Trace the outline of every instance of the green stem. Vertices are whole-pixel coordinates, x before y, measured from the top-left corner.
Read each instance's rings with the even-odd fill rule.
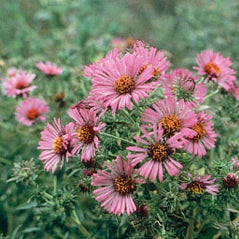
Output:
[[[197,213],[197,209],[199,208],[195,208],[194,207],[193,212],[192,218],[189,219],[188,226],[185,239],[194,239],[194,230],[195,218]]]
[[[214,91],[205,97],[204,101],[205,101],[219,92],[220,88],[219,86],[217,89],[217,90]]]
[[[53,183],[54,187],[54,190],[53,191],[56,196],[57,190],[57,175],[54,175]]]
[[[101,132],[100,134],[103,136],[109,137],[114,139],[118,139],[125,143],[128,143],[126,144],[137,146],[137,144],[133,142],[131,142],[120,137],[112,135],[107,133]]]
[[[77,225],[80,231],[86,236],[90,238],[91,236],[91,235],[87,230],[82,224],[80,221],[78,216],[75,210],[73,210],[73,215],[72,219],[76,225]]]
[[[121,110],[122,114],[132,123],[134,124],[135,122],[131,116],[124,110]]]

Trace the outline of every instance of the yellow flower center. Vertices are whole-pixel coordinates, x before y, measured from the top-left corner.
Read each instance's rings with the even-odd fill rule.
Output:
[[[176,132],[180,131],[181,125],[181,123],[179,119],[174,115],[167,115],[169,116],[164,116],[160,121],[161,124],[162,122],[162,126],[165,131],[167,135],[172,135]]]
[[[95,133],[92,126],[86,125],[82,125],[84,126],[80,126],[77,130],[77,136],[80,141],[86,144],[88,144],[92,143],[94,139]]]
[[[202,194],[204,192],[205,188],[205,187],[204,183],[196,181],[192,181],[194,182],[191,182],[188,186],[189,191],[196,194]]]
[[[160,72],[156,66],[153,66],[154,70],[155,71],[151,74],[155,77],[159,77],[160,76]],[[150,64],[147,64],[143,65],[140,69],[139,74],[141,74],[149,65]]]
[[[214,62],[210,61],[204,68],[205,72],[210,75],[219,76],[221,73],[220,67],[216,64]]]
[[[62,137],[57,137],[53,142],[53,150],[57,153],[61,153],[63,146],[63,141]]]
[[[162,144],[158,144],[160,143],[152,145],[151,145],[149,149],[148,154],[153,160],[158,161],[163,161],[167,159],[168,157],[168,151],[166,146]]]
[[[206,131],[203,124],[200,122],[199,122],[192,127],[192,128],[195,132],[196,130],[197,135],[196,136],[195,135],[193,139],[197,141],[204,137],[206,135]]]
[[[114,89],[117,93],[121,95],[124,94],[131,93],[135,88],[135,81],[128,76],[124,75],[120,77],[116,80],[115,79],[114,85]]]
[[[35,108],[31,108],[27,111],[26,116],[29,120],[33,120],[39,117],[40,115],[39,111],[37,111],[39,110]]]
[[[114,179],[113,186],[114,184],[114,189],[121,194],[125,195],[126,194],[132,193],[132,192],[137,189],[136,188],[135,184],[132,178],[130,177],[125,176],[121,176],[119,177]]]

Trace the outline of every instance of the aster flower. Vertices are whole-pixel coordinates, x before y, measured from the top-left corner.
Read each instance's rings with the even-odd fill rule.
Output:
[[[129,160],[124,162],[121,157],[122,156],[117,155],[117,160],[113,160],[112,164],[105,162],[106,167],[110,170],[110,172],[101,170],[98,170],[96,174],[93,174],[93,177],[91,185],[100,187],[92,192],[96,195],[96,200],[101,203],[101,207],[110,213],[116,214],[120,215],[125,213],[126,210],[128,215],[136,211],[136,207],[132,197],[133,192],[136,190],[136,183],[144,183],[144,180],[136,177],[136,173],[134,169]]]
[[[47,74],[45,75],[55,76],[53,75],[58,75],[62,74],[62,73],[64,69],[62,68],[58,68],[56,64],[50,63],[52,62],[47,61],[45,64],[42,62],[37,63],[36,66],[38,69],[42,71],[42,73]]]
[[[205,191],[213,195],[216,195],[218,191],[218,185],[216,184],[212,184],[217,180],[215,179],[208,180],[211,178],[211,175],[206,175],[203,177],[198,175],[198,173],[197,172],[195,177],[189,173],[188,172],[188,177],[189,176],[191,181],[190,183],[186,183],[179,185],[180,189],[184,190],[187,189],[192,193],[195,194],[201,194]]]
[[[99,139],[97,135],[105,125],[104,123],[100,122],[98,124],[99,117],[97,117],[95,112],[94,109],[71,109],[67,112],[71,118],[75,120],[75,128],[77,132],[77,140],[78,138],[76,145],[74,146],[73,153],[79,153],[81,150],[81,160],[84,161],[90,161],[95,155],[95,146],[99,152]]]
[[[141,137],[136,136],[133,138],[144,145],[140,147],[133,146],[127,147],[127,150],[133,151],[138,153],[128,155],[128,159],[132,159],[132,165],[136,165],[142,161],[147,160],[143,164],[138,170],[141,176],[143,176],[147,179],[148,178],[153,181],[155,181],[158,175],[159,182],[163,182],[163,165],[171,177],[178,174],[183,166],[173,158],[173,154],[175,153],[175,149],[183,148],[183,141],[181,133],[177,133],[169,139],[163,138],[164,131],[161,124],[153,124],[153,132],[149,133],[146,131],[144,126],[141,126],[142,132],[145,134]]]
[[[142,57],[141,66],[139,73],[142,73],[148,66],[152,66],[154,70],[152,74],[153,76],[157,78],[160,76],[164,75],[165,72],[168,68],[171,62],[167,61],[167,57],[164,57],[164,53],[160,51],[157,52],[157,49],[153,47],[149,48],[151,49],[146,48],[144,43],[140,41],[137,41],[134,46],[133,49],[135,54],[140,56]]]
[[[49,109],[45,101],[37,98],[28,98],[19,103],[19,105],[17,106],[15,115],[17,120],[18,121],[23,124],[29,126],[38,121],[45,121],[46,119],[46,114],[48,113]]]
[[[238,184],[239,179],[237,175],[238,174],[232,173],[228,173],[224,178],[223,182],[226,187],[229,188],[235,188]]]
[[[234,82],[233,86],[228,90],[228,93],[232,95],[236,100],[239,100],[239,88],[235,82]]]
[[[197,107],[198,104],[202,103],[206,94],[207,90],[206,86],[202,83],[197,83],[196,81],[198,80],[198,76],[194,77],[193,78],[192,72],[187,70],[187,69],[180,68],[173,71],[171,70],[169,74],[165,74],[165,76],[164,76],[166,80],[164,83],[164,88],[165,96],[168,97],[174,97],[178,99],[178,100],[183,99],[184,99],[185,103],[192,107]]]
[[[190,107],[186,105],[182,98],[179,102],[174,98],[170,97],[165,100],[161,100],[155,103],[150,107],[146,108],[142,115],[141,121],[152,124],[149,126],[150,128],[155,122],[156,124],[161,123],[165,134],[169,137],[173,136],[175,133],[180,132],[183,136],[191,138],[195,135],[195,132],[189,128],[197,123],[196,114],[192,111]]]
[[[134,42],[135,42],[133,37],[128,37],[127,39],[119,38],[113,38],[111,42],[111,43],[113,47],[119,49],[117,50],[123,51],[127,49],[128,48],[132,48],[134,44]]]
[[[207,49],[207,50],[200,52],[202,53],[197,56],[197,62],[199,66],[200,67],[194,67],[194,69],[198,70],[198,74],[201,75],[205,75],[206,77],[205,79],[206,81],[210,79],[221,86],[228,91],[229,89],[233,87],[234,82],[236,79],[235,75],[234,77],[235,72],[231,67],[232,63],[229,58],[225,58],[224,56],[221,56],[219,52],[215,53],[211,50]]]
[[[10,96],[14,98],[17,96],[22,96],[25,98],[27,97],[27,93],[28,93],[34,90],[37,86],[33,85],[31,85],[32,81],[35,79],[36,75],[34,74],[28,73],[25,71],[21,69],[20,69],[16,75],[11,77],[7,80],[4,80],[3,82],[3,86],[2,90],[3,94]]]
[[[44,162],[44,167],[48,172],[51,168],[52,169],[52,173],[54,173],[59,163],[60,163],[60,167],[61,169],[63,165],[65,160],[68,162],[70,157],[73,157],[74,154],[72,150],[74,144],[76,140],[75,137],[75,133],[73,133],[74,125],[73,123],[66,124],[65,127],[61,125],[60,119],[58,119],[54,118],[54,120],[53,125],[52,125],[48,123],[47,125],[41,133],[41,141],[39,141],[39,144],[38,149],[44,150],[40,153],[39,159]]]
[[[211,122],[212,116],[205,114],[203,110],[202,112],[197,113],[197,118],[198,122],[192,126],[192,128],[196,133],[196,135],[192,138],[186,140],[189,141],[185,144],[184,149],[190,153],[194,155],[193,156],[197,155],[201,158],[202,156],[206,155],[206,149],[210,149],[213,147],[215,147],[215,143],[217,135],[214,130],[213,127],[213,122]]]
[[[17,75],[17,69],[13,67],[11,68],[9,68],[7,72],[8,78],[11,78]]]
[[[133,109],[132,102],[132,98],[137,104],[140,98],[148,98],[148,92],[152,92],[152,89],[155,88],[154,83],[145,83],[152,77],[153,67],[148,67],[142,74],[138,75],[141,65],[142,57],[127,53],[123,58],[110,59],[107,61],[105,61],[104,67],[95,70],[94,75],[92,80],[93,84],[93,88],[90,94],[95,96],[96,100],[102,102],[103,107],[112,107],[112,114],[114,115],[117,109],[122,110],[127,106],[131,110]]]

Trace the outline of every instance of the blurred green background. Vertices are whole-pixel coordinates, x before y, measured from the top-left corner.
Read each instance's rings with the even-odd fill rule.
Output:
[[[44,97],[52,110],[48,120],[54,116],[61,117],[66,121],[65,113],[69,106],[86,96],[90,86],[89,81],[81,81],[82,66],[98,59],[111,49],[111,40],[116,37],[126,38],[131,37],[141,40],[164,51],[172,63],[171,68],[186,67],[190,68],[196,64],[195,57],[202,50],[209,48],[231,58],[234,70],[239,68],[239,43],[239,29],[238,24],[239,0],[226,1],[222,0],[117,0],[0,0],[0,59],[5,61],[6,67],[0,68],[0,77],[6,73],[7,67],[22,67],[35,73],[39,73],[34,66],[35,62],[48,60],[65,67],[64,73],[57,82],[48,82],[41,75],[35,80],[39,87],[33,94]],[[33,128],[28,128],[15,123],[14,113],[17,102],[1,95],[0,110],[0,215],[0,235],[11,235],[10,239],[18,238],[19,225],[24,229],[21,238],[78,238],[76,228],[72,229],[71,234],[67,234],[71,226],[66,224],[62,231],[58,228],[50,229],[46,226],[48,217],[47,210],[40,220],[45,220],[45,225],[41,224],[38,214],[31,212],[32,205],[24,206],[31,211],[15,210],[18,206],[26,202],[31,192],[23,185],[5,182],[11,177],[13,164],[33,157],[39,168],[43,168],[41,162],[37,160],[39,152],[36,148],[40,136],[39,132],[44,128],[44,122]],[[101,225],[97,224],[97,218],[92,219],[93,215],[86,215],[96,222],[88,221],[84,222],[96,232],[104,233],[111,223],[111,219]],[[53,100],[54,94],[64,90],[66,94],[64,107],[60,106]],[[52,184],[53,178],[49,173],[44,175],[39,179],[43,186]],[[83,197],[80,202],[81,207],[92,207],[97,203]],[[57,209],[53,206],[50,217],[54,223],[53,218]],[[111,233],[116,229],[112,227],[105,238],[110,238]],[[39,228],[45,226],[47,233],[39,232]],[[31,229],[25,229],[31,224]],[[47,83],[47,88],[43,85]],[[36,217],[39,221],[35,222]]]

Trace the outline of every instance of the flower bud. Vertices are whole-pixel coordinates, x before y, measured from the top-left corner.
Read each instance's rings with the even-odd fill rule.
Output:
[[[182,79],[182,86],[185,90],[190,91],[194,91],[196,83],[193,77],[184,77],[186,78]]]
[[[144,217],[142,216],[147,216],[148,214],[148,209],[146,205],[142,204],[140,205],[138,205],[136,209],[136,212],[138,215]]]
[[[226,175],[224,179],[224,185],[229,188],[234,187],[236,187],[238,183],[239,178],[238,177],[235,173],[230,173]]]

